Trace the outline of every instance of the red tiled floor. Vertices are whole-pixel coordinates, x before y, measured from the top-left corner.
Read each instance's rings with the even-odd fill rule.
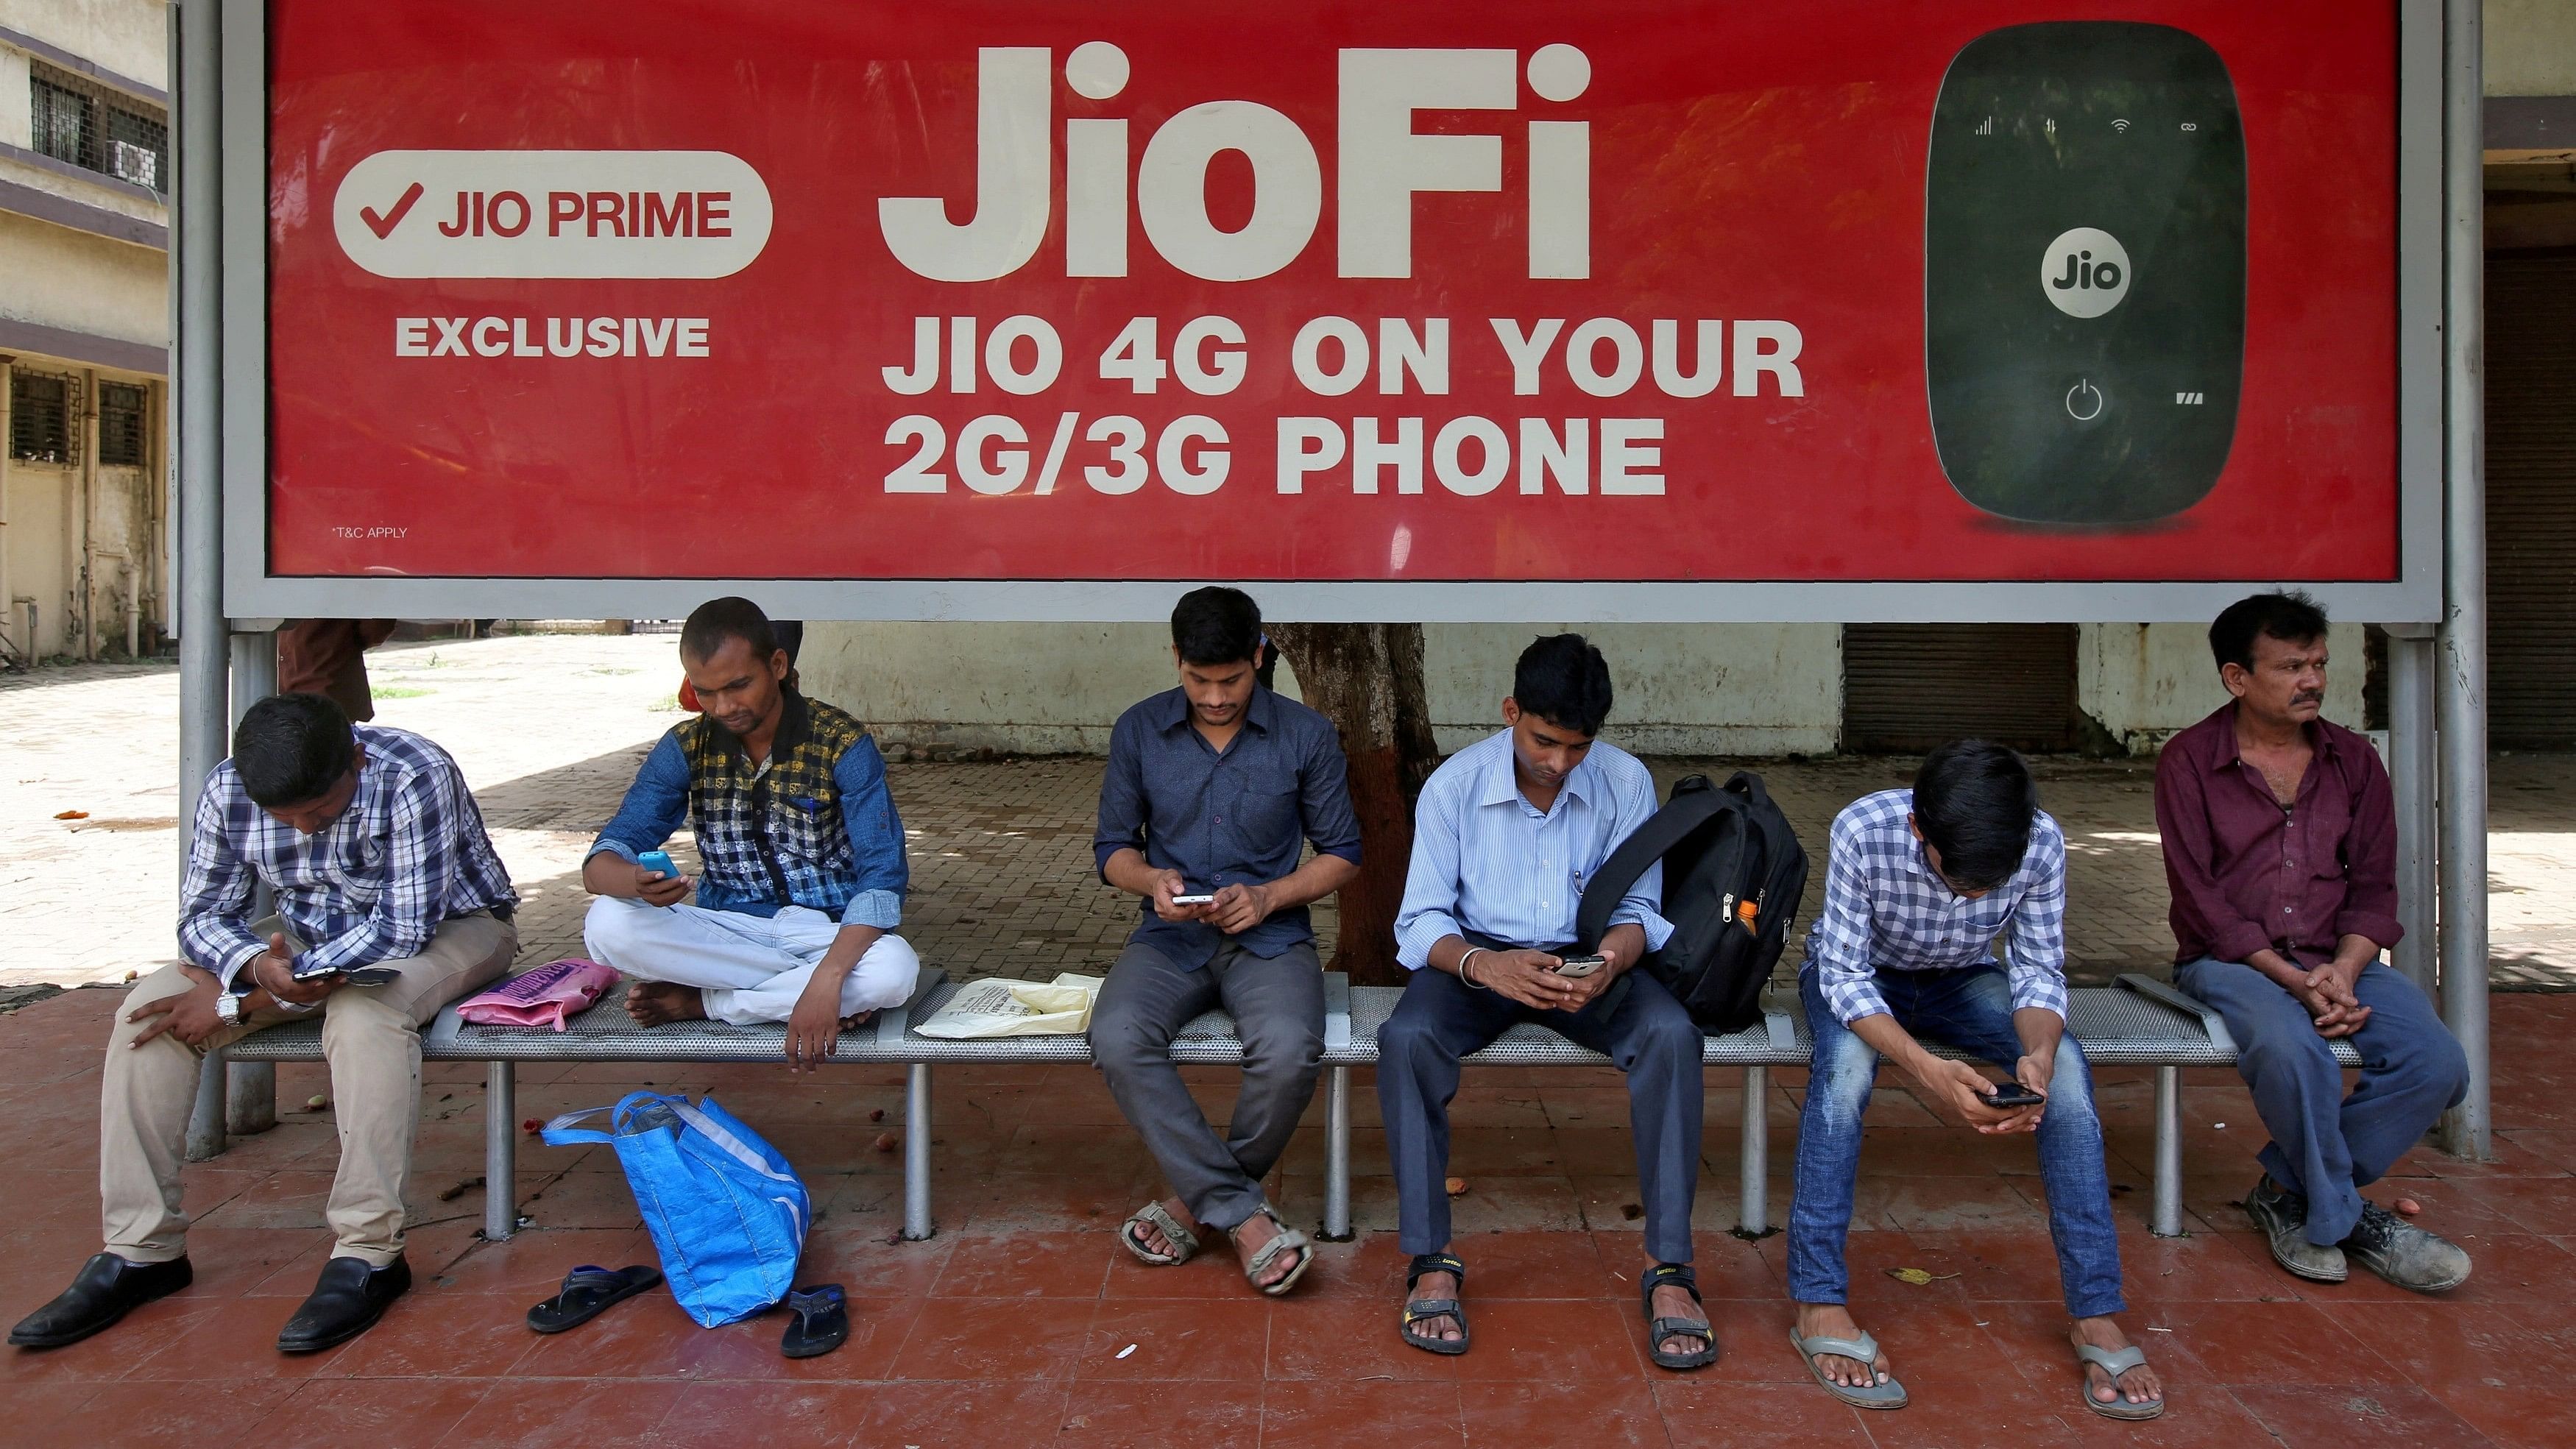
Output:
[[[1273,1380],[1264,1392],[1262,1449],[1342,1449],[1356,1439],[1389,1445],[1457,1445],[1464,1439],[1461,1387],[1451,1382],[1313,1381]]]
[[[2491,1442],[2419,1387],[2408,1385],[2339,1385],[2324,1383],[2236,1385],[2234,1395],[2286,1449],[2376,1449],[2380,1446],[2480,1446]]]
[[[309,1359],[277,1356],[271,1341],[333,1249],[320,1215],[336,1153],[328,1113],[298,1114],[188,1174],[199,1282],[92,1342],[50,1354],[0,1354],[0,1443],[150,1442],[192,1414],[185,1443],[740,1444],[748,1426],[779,1442],[880,1445],[1432,1444],[2110,1446],[2576,1443],[2576,1394],[2531,1369],[2576,1350],[2560,1315],[2576,1268],[2576,1120],[2552,1096],[2576,1071],[2559,1019],[2513,1036],[2515,1014],[2559,1002],[2508,996],[2496,1002],[2512,1118],[2491,1165],[2412,1152],[2374,1197],[2412,1196],[2477,1258],[2471,1284],[2439,1299],[2404,1293],[2366,1275],[2329,1287],[2282,1275],[2237,1208],[2261,1134],[2239,1083],[2196,1072],[2186,1093],[2188,1238],[2146,1234],[2147,1079],[2101,1074],[2125,1273],[2127,1326],[2168,1379],[2168,1414],[2149,1426],[2113,1424],[2085,1413],[2027,1143],[1992,1143],[1937,1125],[1902,1091],[1878,1094],[1847,1254],[1855,1312],[1888,1346],[1917,1401],[1896,1415],[1854,1412],[1818,1389],[1786,1342],[1785,1240],[1733,1238],[1735,1092],[1713,1074],[1695,1257],[1722,1359],[1687,1377],[1649,1366],[1634,1286],[1645,1263],[1617,1074],[1472,1071],[1455,1110],[1466,1194],[1452,1206],[1477,1342],[1459,1359],[1408,1349],[1395,1332],[1404,1264],[1382,1161],[1356,1163],[1357,1240],[1325,1244],[1297,1293],[1276,1302],[1253,1293],[1221,1241],[1181,1269],[1145,1269],[1115,1246],[1116,1223],[1162,1187],[1093,1076],[1072,1069],[942,1070],[933,1239],[900,1240],[898,1159],[861,1145],[900,1119],[900,1077],[856,1067],[807,1079],[713,1067],[665,1074],[664,1088],[716,1086],[730,1108],[802,1155],[819,1212],[798,1282],[842,1282],[852,1298],[852,1340],[833,1356],[792,1363],[778,1356],[779,1315],[703,1330],[659,1290],[558,1338],[529,1335],[523,1316],[572,1266],[654,1261],[614,1155],[523,1147],[522,1203],[534,1226],[506,1244],[479,1241],[480,1189],[437,1203],[437,1189],[481,1170],[471,1072],[430,1094],[416,1185],[428,1223],[411,1234],[418,1289],[362,1340]],[[17,1160],[0,1260],[0,1317],[50,1298],[95,1247],[95,1175],[84,1166],[97,1076],[90,1022],[60,1052],[68,1086],[27,1087],[50,1047],[13,1047],[29,1011],[0,1021],[0,1153]],[[1310,1121],[1270,1188],[1289,1222],[1312,1233],[1320,1206],[1321,1130]],[[529,1113],[612,1098],[628,1076],[571,1067],[523,1078]],[[1773,1121],[1772,1220],[1788,1209],[1797,1073],[1762,1105]],[[1232,1079],[1194,1069],[1192,1091],[1222,1108]],[[1359,1074],[1354,1115],[1374,1122],[1373,1082]],[[1937,1275],[1920,1286],[1887,1275],[1909,1266]]]
[[[1823,1389],[1802,1377],[1798,1383],[1720,1383],[1698,1376],[1655,1383],[1653,1390],[1673,1449],[1858,1449],[1871,1443],[1865,1425],[1869,1416],[1833,1400]]]
[[[1462,1385],[1460,1398],[1468,1445],[1473,1449],[1662,1449],[1670,1442],[1652,1386],[1641,1382],[1613,1382],[1569,1376],[1568,1380]]]
[[[1073,1368],[1078,1379],[1089,1381],[1191,1380],[1257,1384],[1264,1378],[1274,1301],[1251,1293],[1247,1284],[1243,1297],[1224,1300],[1126,1301],[1104,1302],[1093,1315],[1085,1345]]]
[[[265,1449],[331,1449],[362,1443],[370,1449],[425,1449],[438,1443],[482,1402],[492,1382],[482,1378],[429,1378],[394,1381],[371,1379],[311,1381],[273,1409],[251,1431],[250,1440]]]

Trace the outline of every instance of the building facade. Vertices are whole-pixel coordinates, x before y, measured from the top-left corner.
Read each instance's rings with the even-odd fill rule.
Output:
[[[157,0],[0,0],[0,377],[0,644],[9,659],[88,658],[152,649],[168,618],[168,271],[170,166],[166,7]]]

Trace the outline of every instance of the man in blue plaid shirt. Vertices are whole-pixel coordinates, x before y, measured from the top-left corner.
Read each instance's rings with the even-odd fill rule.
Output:
[[[404,1255],[405,1197],[419,1106],[420,1028],[444,1005],[500,976],[516,953],[515,893],[455,762],[431,740],[398,729],[351,725],[335,703],[320,694],[281,694],[252,704],[234,733],[233,754],[207,777],[195,813],[178,935],[184,962],[147,975],[124,999],[110,1040],[102,1084],[101,1181],[105,1251],[90,1259],[69,1289],[13,1329],[11,1343],[40,1349],[78,1341],[192,1280],[180,1193],[183,1144],[204,1054],[263,1027],[320,1013],[342,1153],[325,1213],[338,1241],[314,1291],[278,1336],[281,1352],[319,1351],[364,1332],[411,1283]],[[275,892],[275,915],[253,920],[254,884]]]
[[[1972,739],[1944,746],[1925,759],[1912,789],[1873,793],[1847,807],[1832,824],[1825,902],[1811,929],[1799,985],[1815,1048],[1802,1118],[1789,1237],[1789,1288],[1799,1310],[1793,1336],[1817,1380],[1843,1401],[1869,1409],[1899,1409],[1908,1399],[1886,1356],[1848,1313],[1845,1247],[1853,1209],[1865,1112],[1882,1055],[1910,1074],[1926,1107],[1988,1135],[2034,1132],[2074,1351],[2085,1374],[2084,1404],[2099,1416],[2146,1419],[2162,1412],[2160,1381],[2112,1318],[2125,1308],[2101,1134],[2084,1055],[2066,1028],[2063,925],[2067,852],[2058,824],[2038,807],[2036,784],[2018,754]],[[1991,1101],[2002,1089],[1971,1065],[1933,1056],[1924,1041],[1970,1052],[2009,1073],[2026,1105]],[[1998,964],[1992,947],[2005,940],[2011,965]]]

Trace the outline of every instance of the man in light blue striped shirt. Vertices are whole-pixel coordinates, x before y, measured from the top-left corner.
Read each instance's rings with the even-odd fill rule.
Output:
[[[1882,1054],[1913,1077],[1926,1107],[1987,1134],[2034,1132],[2073,1346],[2086,1374],[2086,1406],[2107,1418],[2152,1418],[2163,1407],[2157,1378],[2112,1319],[2125,1308],[2100,1127],[2085,1059],[2066,1027],[2063,926],[2067,850],[2058,824],[2041,809],[2028,767],[2011,749],[1973,739],[1949,744],[1927,756],[1912,789],[1878,792],[1849,805],[1833,822],[1824,906],[1811,927],[1800,989],[1815,1047],[1804,1106],[1789,1234],[1789,1288],[1800,1309],[1795,1334],[1814,1376],[1839,1398],[1865,1408],[1900,1408],[1907,1400],[1886,1356],[1848,1313],[1844,1246],[1852,1215],[1865,1113]],[[1924,1042],[1967,1050],[2005,1071],[2035,1099],[2018,1107],[1988,1100],[2000,1088],[1970,1064],[1932,1056]],[[2009,969],[1993,953],[1999,937],[2008,944]]]
[[[1599,943],[1574,942],[1578,905],[1594,871],[1657,809],[1652,776],[1635,757],[1595,739],[1613,696],[1606,661],[1579,634],[1539,638],[1519,657],[1513,695],[1502,703],[1505,730],[1455,754],[1432,775],[1420,796],[1406,890],[1396,925],[1399,959],[1412,973],[1404,997],[1379,1034],[1378,1090],[1399,1195],[1401,1247],[1411,1258],[1402,1332],[1407,1343],[1440,1354],[1465,1352],[1464,1264],[1450,1252],[1447,1106],[1459,1085],[1460,1061],[1520,1022],[1536,1022],[1611,1058],[1628,1076],[1649,1266],[1642,1275],[1657,1364],[1694,1369],[1717,1354],[1691,1275],[1690,1211],[1700,1158],[1702,1032],[1661,983],[1632,968],[1673,934],[1660,912],[1661,866],[1650,868],[1626,891]],[[1577,976],[1563,970],[1585,945],[1601,963]]]

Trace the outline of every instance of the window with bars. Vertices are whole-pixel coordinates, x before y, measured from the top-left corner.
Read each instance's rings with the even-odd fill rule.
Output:
[[[163,193],[167,188],[168,136],[166,114],[158,107],[41,62],[33,62],[30,90],[33,148],[59,160]]]
[[[100,383],[98,391],[99,465],[103,467],[145,467],[149,460],[148,388],[132,384]]]
[[[65,465],[78,463],[77,440],[80,411],[80,382],[68,375],[12,368],[10,375],[9,449],[13,460]]]

